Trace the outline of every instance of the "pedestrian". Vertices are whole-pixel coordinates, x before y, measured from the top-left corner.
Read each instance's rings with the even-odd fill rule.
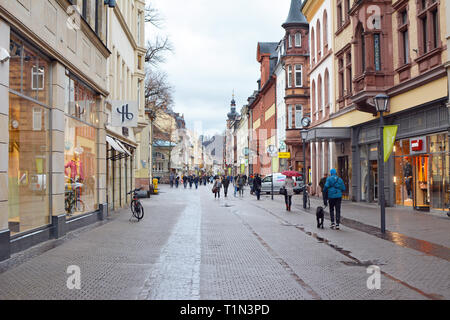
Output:
[[[239,191],[238,186],[237,180],[237,176],[233,177],[232,176],[232,180],[234,188],[234,197],[237,197],[237,192]]]
[[[319,185],[321,189],[323,200],[324,206],[327,207],[328,203],[327,192],[324,191],[324,187],[328,176],[328,173],[325,173],[323,178],[320,180]]]
[[[257,199],[258,200],[260,200],[260,196],[262,184],[261,176],[260,178],[259,174],[256,174],[253,184],[254,188],[254,192],[256,193]]]
[[[173,188],[174,182],[175,176],[174,178],[174,174],[175,173],[171,172],[169,178],[170,187]]]
[[[220,190],[222,186],[222,184],[219,177],[218,176],[215,180],[214,184],[213,185],[213,191],[215,195],[215,199],[218,198],[220,199]]]
[[[225,176],[223,176],[222,183],[222,184],[224,191],[224,196],[227,197],[228,190],[230,182],[229,178]]]
[[[193,178],[191,174],[190,176],[189,174],[188,179],[190,189],[192,189],[193,182]]]
[[[198,177],[194,175],[194,180],[195,188],[198,189],[199,178]]]
[[[238,176],[237,182],[239,190],[239,194],[242,198],[244,194],[244,189],[245,179],[243,175],[241,174],[239,175]]]
[[[339,230],[342,196],[342,192],[346,190],[345,184],[341,178],[337,176],[337,172],[334,168],[330,170],[330,175],[327,179],[324,187],[324,191],[327,192],[327,196],[329,204],[330,215],[331,221],[331,229]],[[334,210],[336,210],[336,226],[335,223],[334,214]]]
[[[253,185],[254,179],[253,175],[250,175],[249,179],[248,180],[248,184],[250,188],[250,193],[252,196],[254,192]]]
[[[294,191],[294,183],[295,185],[293,178],[289,176],[287,176],[284,183],[285,193],[284,195],[285,197],[286,210],[291,212],[292,198]]]
[[[175,180],[175,184],[177,189],[179,186],[180,178],[177,174],[177,176]]]

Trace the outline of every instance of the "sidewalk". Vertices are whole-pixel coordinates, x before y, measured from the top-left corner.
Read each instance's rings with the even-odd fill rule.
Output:
[[[440,216],[419,212],[409,208],[389,208],[386,208],[386,230],[393,232],[399,233],[408,237],[426,241],[445,247],[450,248],[450,218],[444,213]],[[342,201],[341,217],[355,221],[373,227],[380,228],[380,210],[378,206],[352,202],[348,201]],[[323,205],[323,200],[316,197],[311,197],[311,209],[307,212],[314,215],[317,207]],[[293,195],[293,207],[303,211],[302,199],[302,195]],[[279,202],[281,207],[284,207],[284,196],[274,195],[274,201]],[[326,207],[325,219],[329,219],[329,211]],[[330,224],[329,220],[325,220],[324,226],[328,228]],[[270,199],[270,195],[263,195],[261,196]]]

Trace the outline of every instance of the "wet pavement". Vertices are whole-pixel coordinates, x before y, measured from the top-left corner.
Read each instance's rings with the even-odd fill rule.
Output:
[[[388,299],[450,299],[450,268],[446,240],[435,236],[424,239],[413,237],[408,232],[404,234],[395,229],[386,236],[378,235],[376,226],[355,220],[355,215],[346,215],[346,220],[339,231],[329,229],[329,221],[324,221],[325,229],[317,229],[315,215],[299,209],[300,197],[294,197],[293,212],[285,212],[282,197],[276,196],[274,202],[267,196],[258,201],[246,191],[244,198],[234,197],[215,199],[210,186],[203,186],[198,189],[171,189],[163,185],[160,194],[144,200],[145,216],[141,222],[129,222],[130,213],[127,209],[114,213],[107,222],[70,234],[67,240],[43,244],[15,256],[8,262],[0,263],[0,299],[137,299],[144,300],[253,299],[257,300]],[[67,269],[70,265],[80,266],[81,275],[81,289],[69,290],[66,285],[68,277]],[[368,276],[367,267],[377,265],[381,271],[381,288],[376,290],[367,289]],[[408,230],[413,230],[412,222],[407,220]],[[41,254],[36,254],[38,247],[44,248]],[[441,224],[439,234],[443,233]]]

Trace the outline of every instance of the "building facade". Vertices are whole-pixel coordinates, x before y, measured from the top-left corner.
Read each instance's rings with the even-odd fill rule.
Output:
[[[108,17],[108,35],[107,44],[111,54],[107,64],[108,88],[110,93],[107,99],[106,110],[106,116],[108,120],[106,128],[107,138],[107,201],[111,210],[121,208],[131,203],[131,196],[127,193],[136,188],[142,187],[144,191],[149,191],[151,169],[150,164],[150,122],[145,112],[144,84],[145,74],[144,67],[145,47],[144,14],[145,2],[140,0],[119,1]],[[118,127],[112,125],[112,113],[117,111],[113,108],[113,101],[121,101],[137,103],[137,127]]]
[[[11,254],[25,249],[39,242],[64,236],[66,232],[103,218],[106,213],[106,162],[105,101],[109,94],[106,75],[107,61],[111,54],[106,44],[107,17],[113,9],[101,2],[83,6],[82,1],[74,8],[75,1],[49,0],[1,0],[0,5],[0,47],[7,51],[11,57],[0,63],[0,97],[3,102],[0,108],[0,214],[0,261],[9,258]]]
[[[348,197],[354,201],[378,202],[379,192],[384,192],[387,205],[396,205],[409,207],[419,210],[444,210],[449,204],[449,151],[448,147],[449,117],[446,105],[448,100],[448,78],[445,63],[448,59],[446,41],[446,19],[447,3],[443,1],[432,1],[399,0],[391,2],[379,1],[333,1],[334,13],[334,49],[335,93],[336,113],[330,117],[334,128],[351,127],[349,137],[336,146],[336,153],[341,153],[345,160],[337,163],[338,173],[348,179]],[[392,154],[385,166],[385,190],[378,190],[379,162],[378,156],[379,132],[379,117],[373,103],[373,97],[381,92],[389,96],[389,108],[385,115],[385,124],[399,126]]]

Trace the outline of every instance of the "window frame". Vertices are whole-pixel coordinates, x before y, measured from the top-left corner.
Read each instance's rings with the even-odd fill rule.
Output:
[[[292,78],[293,74],[292,65],[288,65],[287,71],[287,75],[288,79],[287,84],[288,88],[292,88],[292,83],[293,85],[292,80],[293,80]]]
[[[300,88],[303,87],[303,65],[301,64],[296,64],[295,67],[295,86],[296,88]],[[300,74],[300,83],[298,86],[297,82],[298,78],[298,74]],[[297,67],[300,67],[300,71],[298,71]]]
[[[294,119],[295,117],[295,127],[296,129],[300,129],[303,128],[301,121],[303,116],[303,106],[300,104],[296,104],[295,106],[294,115],[295,113]],[[298,114],[300,114],[300,117],[297,117]]]
[[[295,33],[295,39],[294,43],[295,47],[301,47],[302,35],[300,32],[296,32],[298,33]]]

